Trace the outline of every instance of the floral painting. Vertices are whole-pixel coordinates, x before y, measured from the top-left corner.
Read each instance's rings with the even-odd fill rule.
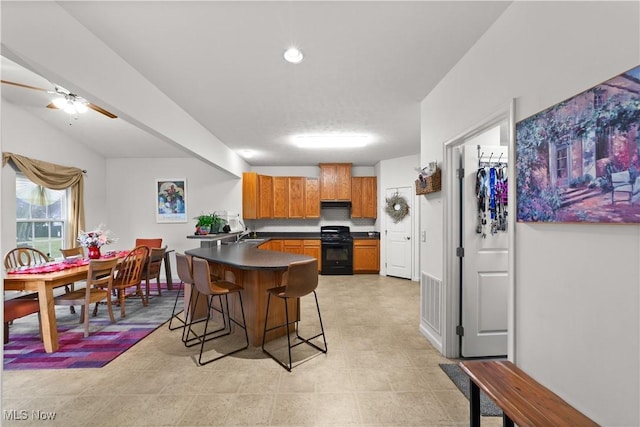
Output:
[[[186,189],[186,179],[156,179],[156,220],[158,223],[173,222],[187,222]]]
[[[522,222],[625,223],[640,223],[640,70],[639,66],[547,109],[516,124],[516,157],[517,221]]]

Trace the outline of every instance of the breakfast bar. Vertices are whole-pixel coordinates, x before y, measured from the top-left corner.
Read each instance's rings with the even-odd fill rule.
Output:
[[[186,254],[191,256],[205,259],[209,262],[212,272],[214,271],[221,277],[225,277],[226,272],[231,272],[235,277],[235,283],[243,288],[242,295],[250,344],[257,347],[262,345],[263,334],[267,302],[267,290],[280,285],[283,273],[288,269],[290,262],[312,259],[308,256],[267,250],[257,248],[260,242],[252,242],[242,241],[241,243],[223,244],[210,247],[187,250]],[[272,304],[269,314],[269,324],[277,324],[284,323],[285,315],[284,304]],[[267,336],[268,341],[286,333],[284,329],[280,331],[270,331]],[[297,313],[296,301],[291,301],[289,306],[290,312]],[[231,311],[239,314],[239,307],[236,301]]]

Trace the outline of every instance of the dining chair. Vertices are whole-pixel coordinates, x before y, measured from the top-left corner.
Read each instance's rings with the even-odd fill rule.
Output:
[[[30,247],[19,247],[11,250],[4,256],[4,265],[6,270],[22,267],[43,264],[52,261],[48,255],[38,249]],[[73,290],[73,284],[66,284],[64,287],[66,292]],[[75,310],[73,306],[69,308],[71,314],[75,314]]]
[[[76,246],[78,247],[74,247],[66,249],[59,249],[62,254],[64,259],[67,259],[73,257],[78,257],[83,258],[84,256],[84,248],[81,246]]]
[[[143,278],[145,265],[149,255],[149,249],[145,246],[137,246],[126,255],[122,261],[118,265],[115,272],[115,277],[112,284],[112,289],[116,291],[118,300],[120,306],[122,318],[126,317],[125,303],[125,299],[135,294],[142,298],[143,306],[147,306],[148,303],[142,290],[141,285]],[[127,293],[127,289],[135,287],[135,293]],[[93,312],[96,313],[97,305]],[[106,285],[100,285],[102,288]]]
[[[157,286],[157,295],[161,297],[161,289],[160,276],[162,263],[166,252],[167,247],[161,248],[154,248],[150,248],[150,254],[145,267],[146,299],[149,300],[150,292],[150,280],[155,279]]]
[[[163,239],[161,238],[137,238],[135,241],[135,246],[147,246],[149,249],[154,248],[161,248]]]
[[[198,365],[204,365],[241,351],[248,348],[249,343],[242,296],[241,292],[242,288],[234,283],[226,280],[211,281],[211,274],[208,262],[204,259],[192,257],[193,277],[194,283],[197,290],[195,305],[197,305],[200,296],[204,296],[208,300],[204,331],[197,338],[200,343],[200,349],[198,361]],[[245,344],[230,351],[204,361],[202,359],[205,343],[214,340],[231,335],[232,331],[232,322],[245,331],[244,332]],[[212,310],[216,310],[213,304],[215,296],[219,297],[220,305],[220,311],[222,314],[223,326],[213,331],[207,332]],[[240,312],[242,319],[242,324],[230,314],[228,294],[236,294],[239,300]],[[190,318],[187,335],[194,333],[192,327],[196,322],[193,321],[193,316]],[[225,304],[221,303],[224,296]]]
[[[91,260],[89,264],[89,269],[87,275],[86,288],[63,294],[54,298],[54,305],[81,305],[81,310],[80,323],[84,322],[84,337],[89,337],[89,313],[91,304],[106,300],[107,307],[111,323],[115,322],[113,313],[111,297],[114,274],[118,261],[117,257],[107,259]]]
[[[293,367],[292,362],[292,348],[305,343],[318,350],[323,353],[327,353],[327,345],[322,322],[316,291],[318,284],[318,278],[317,259],[299,261],[290,263],[287,270],[283,273],[281,285],[267,290],[268,295],[262,346],[262,350],[282,366],[290,372]],[[309,338],[304,338],[299,335],[300,309],[300,298],[312,293],[314,296],[318,315],[320,330],[321,332]],[[265,349],[265,343],[267,332],[281,328],[286,328],[287,341],[288,347],[288,364],[283,362],[270,352]],[[283,300],[285,305],[285,317],[286,323],[275,326],[268,327],[269,313],[270,304],[272,296]],[[290,320],[288,305],[288,299],[296,299],[297,311],[295,319]],[[292,345],[291,340],[290,325],[295,324],[295,331],[296,337],[300,341]],[[319,347],[310,340],[322,337],[324,344],[324,348]]]
[[[48,255],[35,248],[29,247],[19,247],[11,250],[4,256],[4,265],[6,269],[12,269],[27,266],[42,264],[52,261],[51,260]]]
[[[84,258],[84,249],[81,245],[76,247],[65,249],[60,249],[60,253],[61,252],[65,260],[74,257]],[[67,292],[75,290],[75,285],[72,283],[64,286]],[[70,312],[75,315],[75,309],[72,304],[70,307]]]
[[[7,300],[4,301],[4,307],[3,311],[4,321],[4,344],[9,343],[9,325],[16,319],[36,313],[38,314],[39,329],[41,329],[40,319],[39,302],[36,294],[25,295],[25,296]]]

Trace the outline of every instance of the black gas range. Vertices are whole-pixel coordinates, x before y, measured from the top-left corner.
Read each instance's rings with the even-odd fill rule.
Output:
[[[322,254],[321,265],[321,274],[326,275],[353,275],[353,239],[350,233],[350,228],[347,226],[321,226],[321,250]]]

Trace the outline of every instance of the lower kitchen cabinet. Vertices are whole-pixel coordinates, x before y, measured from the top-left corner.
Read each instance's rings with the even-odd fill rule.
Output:
[[[316,258],[318,262],[318,271],[321,271],[321,240],[303,240],[303,254],[309,256]]]
[[[379,273],[380,267],[380,253],[379,240],[375,239],[354,239],[353,245],[353,269],[355,274],[362,273]]]
[[[297,240],[284,240],[283,247],[283,252],[288,253],[299,254],[303,254],[303,249],[302,240],[301,240],[295,239]]]

